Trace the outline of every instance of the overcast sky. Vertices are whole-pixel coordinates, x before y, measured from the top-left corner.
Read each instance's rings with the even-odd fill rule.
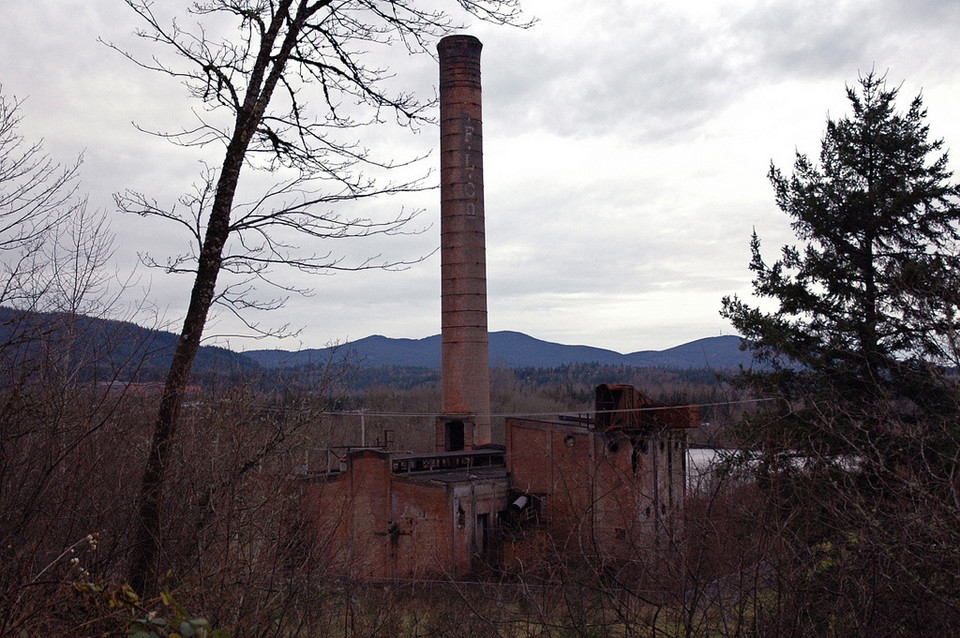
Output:
[[[769,257],[791,238],[786,218],[774,205],[766,175],[770,162],[789,170],[795,149],[816,156],[827,115],[838,117],[848,112],[843,87],[874,68],[901,89],[901,105],[922,91],[932,134],[960,153],[960,31],[960,4],[953,0],[709,0],[680,2],[637,0],[525,0],[523,7],[540,22],[530,31],[476,24],[464,31],[482,39],[489,329],[517,330],[545,340],[602,347],[622,352],[662,348],[731,331],[718,312],[724,294],[749,294],[748,240],[755,227]],[[119,0],[5,0],[0,42],[2,92],[23,99],[23,132],[30,138],[44,138],[47,152],[65,163],[83,152],[83,186],[93,206],[110,210],[117,241],[114,268],[125,274],[145,252],[158,259],[184,249],[186,239],[169,225],[113,213],[112,193],[132,188],[171,204],[198,176],[200,155],[140,133],[131,122],[156,130],[189,124],[191,104],[182,88],[166,79],[139,69],[96,40],[102,39],[135,49],[136,16]],[[285,309],[261,320],[303,328],[300,337],[278,345],[285,348],[316,347],[375,334],[419,339],[439,332],[439,194],[436,190],[357,208],[363,214],[423,208],[415,223],[422,234],[336,248],[357,259],[370,254],[427,259],[401,272],[346,273],[296,283],[313,288],[312,297],[289,299]],[[191,281],[140,268],[126,302],[146,297],[175,328],[185,307]],[[363,143],[382,156],[406,158],[437,148],[437,130],[428,126],[415,134],[400,132],[365,138]],[[395,83],[432,97],[437,85],[437,64],[426,55],[407,60],[398,52]],[[235,334],[237,325],[221,313],[208,334]],[[278,346],[232,338],[219,340],[236,349]],[[423,169],[438,162],[436,150]]]

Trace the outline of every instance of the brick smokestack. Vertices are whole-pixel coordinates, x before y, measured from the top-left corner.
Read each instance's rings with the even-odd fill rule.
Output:
[[[442,419],[447,425],[445,450],[491,443],[490,421],[489,354],[487,321],[482,147],[480,62],[481,42],[473,36],[458,35],[443,38],[438,45],[440,65],[441,201]],[[460,433],[450,431],[450,423],[466,428]]]

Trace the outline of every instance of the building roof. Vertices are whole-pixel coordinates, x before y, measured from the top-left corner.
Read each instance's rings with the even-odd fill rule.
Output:
[[[484,467],[467,469],[445,470],[404,475],[395,475],[396,479],[442,485],[448,485],[462,483],[485,483],[507,481],[507,468],[502,467]]]

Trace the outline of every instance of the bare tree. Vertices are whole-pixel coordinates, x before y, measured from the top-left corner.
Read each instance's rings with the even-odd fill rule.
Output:
[[[124,455],[113,452],[125,447],[143,401],[124,401],[124,393],[115,382],[133,376],[145,349],[129,343],[138,354],[110,356],[116,341],[124,338],[118,329],[94,339],[85,313],[102,317],[114,313],[121,289],[108,265],[112,252],[112,239],[104,211],[91,211],[78,188],[80,159],[63,165],[44,151],[42,142],[30,142],[20,133],[21,101],[0,94],[0,549],[0,636],[43,633],[54,613],[50,602],[62,594],[65,578],[79,578],[79,565],[69,562],[72,550],[84,550],[84,572],[112,563],[128,543],[122,532],[129,509],[116,506],[125,500],[132,503],[136,492],[125,488],[125,479],[134,469]],[[96,532],[108,532],[94,553]]]
[[[402,232],[411,215],[404,213],[382,222],[330,213],[333,204],[422,188],[422,182],[379,183],[367,177],[365,170],[397,166],[391,162],[378,161],[362,145],[343,141],[343,132],[394,118],[403,127],[424,121],[426,105],[409,94],[392,92],[387,85],[388,76],[368,50],[402,45],[410,52],[421,52],[454,26],[447,13],[412,0],[209,0],[193,4],[191,14],[198,23],[192,32],[177,21],[162,22],[148,0],[125,0],[146,25],[139,35],[172,51],[174,63],[128,57],[142,66],[182,80],[206,111],[196,126],[163,136],[188,147],[222,143],[226,150],[218,170],[207,172],[196,192],[181,202],[191,213],[184,217],[136,192],[117,197],[122,210],[168,218],[187,228],[198,245],[195,253],[173,258],[165,265],[171,272],[188,271],[195,277],[190,301],[164,390],[142,484],[138,534],[129,576],[131,584],[141,591],[154,591],[161,552],[160,531],[162,487],[183,394],[211,306],[220,301],[239,311],[249,307],[278,307],[280,300],[257,302],[247,295],[251,279],[271,281],[271,267],[282,264],[307,272],[391,266],[384,262],[366,261],[350,265],[328,253],[318,254],[297,250],[295,236],[304,241]],[[493,23],[518,23],[518,0],[458,0],[450,6]],[[247,204],[238,204],[238,187],[243,168],[269,170],[277,175],[277,184]],[[222,271],[240,274],[244,283],[217,287]],[[234,36],[220,39],[213,35],[229,23],[235,27]]]
[[[69,165],[61,165],[44,152],[42,142],[29,143],[18,131],[22,118],[20,111],[21,100],[7,97],[0,92],[0,263],[2,270],[0,285],[0,304],[26,306],[36,298],[35,289],[39,280],[37,266],[44,262],[39,253],[50,246],[51,240],[57,236],[57,228],[67,220],[76,209],[84,206],[84,202],[76,195],[80,159]]]

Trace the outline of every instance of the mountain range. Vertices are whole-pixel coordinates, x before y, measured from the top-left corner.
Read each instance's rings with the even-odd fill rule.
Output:
[[[54,352],[74,362],[87,362],[91,375],[98,370],[128,370],[139,380],[158,380],[162,378],[172,356],[177,337],[171,332],[144,328],[133,323],[66,314],[29,312],[0,307],[0,346],[5,358],[16,356],[20,361]],[[490,361],[493,367],[520,368],[552,368],[572,364],[591,364],[638,367],[730,369],[750,365],[750,354],[740,349],[741,339],[736,336],[720,336],[701,339],[661,351],[649,350],[623,354],[611,350],[582,345],[567,345],[545,341],[513,330],[489,333]],[[237,352],[214,346],[200,347],[194,367],[194,375],[234,372],[242,374],[260,369],[292,369],[343,361],[369,368],[395,367],[437,369],[441,368],[441,336],[435,335],[421,339],[390,338],[380,335],[374,335],[338,346],[294,351],[265,349]]]
[[[127,381],[156,381],[165,378],[176,345],[177,335],[167,331],[146,328],[131,322],[106,319],[67,313],[26,311],[0,306],[0,367],[4,371],[11,365],[22,368],[69,363],[82,381],[114,378]],[[216,346],[204,346],[199,349],[194,365],[194,376],[225,371],[243,374],[253,372],[261,367],[257,362],[239,353]]]
[[[696,368],[730,369],[750,365],[750,354],[740,349],[741,339],[737,336],[723,336],[704,338],[661,351],[649,350],[623,354],[611,350],[581,345],[566,345],[541,340],[519,332],[499,331],[489,333],[491,366],[514,368],[551,368],[563,365],[593,363],[604,365],[618,365],[635,367]],[[281,350],[253,350],[242,353],[266,368],[285,368],[314,365],[345,359],[353,361],[367,367],[392,366],[420,367],[433,369],[441,367],[441,336],[435,335],[421,339],[399,339],[374,335],[338,346],[316,349],[307,349],[293,352]]]

